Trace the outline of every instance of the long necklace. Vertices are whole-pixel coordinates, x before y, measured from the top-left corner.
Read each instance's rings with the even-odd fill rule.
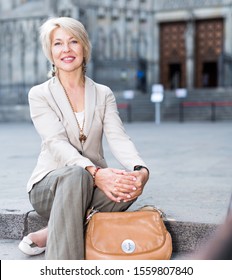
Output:
[[[84,133],[83,130],[84,130],[85,118],[84,116],[82,128],[80,125],[78,121],[78,120],[75,115],[75,111],[70,99],[65,89],[64,90],[64,91],[66,95],[68,101],[75,117],[77,124],[78,127],[80,132],[79,137],[79,139],[82,144],[86,141],[87,137]]]

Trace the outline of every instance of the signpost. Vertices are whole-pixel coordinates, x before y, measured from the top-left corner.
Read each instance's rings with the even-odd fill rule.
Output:
[[[187,89],[185,88],[177,88],[175,91],[176,97],[179,98],[186,98],[187,96]]]
[[[155,105],[155,122],[156,124],[160,124],[161,115],[160,108],[160,104],[163,100],[164,93],[163,95],[164,90],[163,85],[159,84],[155,84],[152,86],[151,103],[152,101]]]
[[[135,94],[133,90],[126,90],[123,92],[123,96],[125,100],[127,100],[126,106],[127,110],[127,116],[128,122],[131,122],[132,120],[131,103],[131,100],[134,99],[134,94]]]

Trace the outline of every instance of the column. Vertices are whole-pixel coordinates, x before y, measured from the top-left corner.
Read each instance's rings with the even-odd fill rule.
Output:
[[[186,66],[187,76],[186,74],[187,79],[186,83],[187,85],[187,89],[192,89],[194,85],[194,37],[195,31],[194,24],[193,20],[190,20],[187,24],[185,35],[186,51]]]

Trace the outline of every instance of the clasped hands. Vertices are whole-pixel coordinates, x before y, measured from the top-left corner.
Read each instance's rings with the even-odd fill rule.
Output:
[[[98,171],[96,175],[95,180],[96,186],[102,190],[106,195],[109,198],[113,201],[118,202],[128,202],[134,200],[142,194],[145,185],[148,179],[149,175],[147,169],[142,169],[138,171],[134,171],[128,172],[124,170],[117,169],[111,168],[103,168]]]

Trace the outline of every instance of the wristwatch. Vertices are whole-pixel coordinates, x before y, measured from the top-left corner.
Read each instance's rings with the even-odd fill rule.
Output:
[[[139,171],[144,168],[148,171],[148,176],[149,174],[150,173],[148,168],[144,166],[140,165],[137,165],[134,167],[134,171]]]

